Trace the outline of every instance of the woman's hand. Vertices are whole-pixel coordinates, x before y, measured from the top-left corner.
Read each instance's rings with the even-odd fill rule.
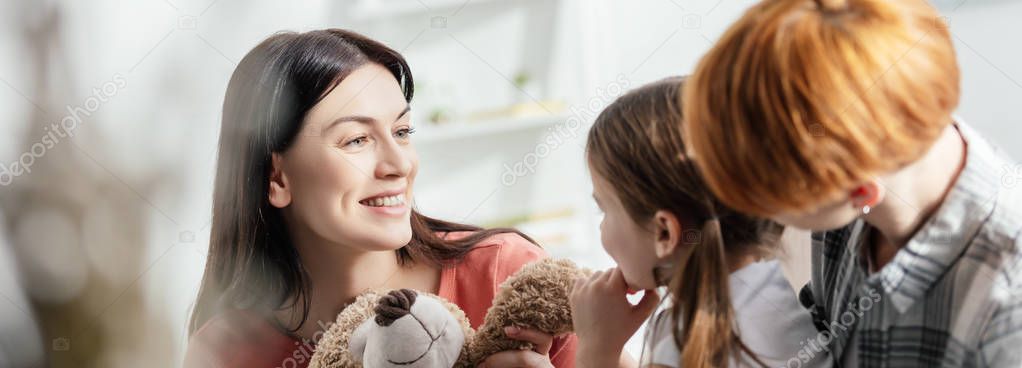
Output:
[[[627,299],[628,287],[620,270],[616,268],[601,272],[595,272],[587,279],[577,279],[570,295],[574,330],[579,339],[576,362],[577,366],[591,368],[606,367],[617,367],[625,344],[657,306],[660,297],[652,290],[647,290],[639,303],[633,306]]]
[[[553,341],[553,336],[545,334],[541,332],[511,326],[504,329],[507,336],[513,339],[532,343],[536,347],[532,350],[512,350],[495,353],[487,358],[478,368],[552,368],[553,366],[549,358],[549,354]]]

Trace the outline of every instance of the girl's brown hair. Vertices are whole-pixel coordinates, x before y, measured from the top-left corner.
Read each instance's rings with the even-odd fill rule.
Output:
[[[667,210],[679,218],[684,229],[679,251],[690,248],[690,253],[679,260],[671,276],[670,289],[674,304],[670,313],[674,322],[680,322],[681,330],[675,330],[674,339],[681,354],[681,367],[719,367],[727,365],[730,357],[742,350],[755,357],[744,345],[734,331],[735,317],[730,298],[727,255],[760,250],[773,241],[768,237],[779,235],[780,227],[769,221],[745,216],[723,206],[711,197],[685,153],[685,146],[681,134],[682,110],[679,104],[683,78],[673,77],[640,87],[618,98],[599,115],[589,133],[586,149],[589,165],[594,174],[607,179],[622,202],[631,219],[641,226],[647,226],[657,210]]]
[[[258,45],[241,60],[229,82],[224,102],[214,187],[210,242],[205,270],[188,330],[193,333],[214,315],[228,309],[246,309],[264,312],[294,307],[297,311],[296,328],[285,327],[291,332],[298,330],[306,321],[309,311],[311,283],[297,251],[292,244],[280,211],[268,203],[268,183],[272,153],[286,151],[297,136],[307,112],[354,70],[369,63],[376,63],[388,69],[391,77],[397,79],[408,102],[413,97],[413,79],[406,61],[397,51],[357,33],[340,29],[327,29],[300,33],[286,32],[275,34]],[[430,218],[413,209],[410,221],[412,237],[409,243],[395,252],[399,262],[417,261],[439,266],[457,262],[478,242],[497,233],[515,232],[532,242],[529,237],[512,229],[487,229]],[[473,234],[452,240],[444,239],[444,233],[468,230]]]
[[[684,106],[687,122],[684,131],[692,156],[715,195],[731,207],[760,216],[809,210],[845,195],[861,183],[917,160],[946,128],[959,99],[959,71],[947,24],[925,0],[777,0],[762,2],[752,7],[729,29],[699,63],[686,88]]]

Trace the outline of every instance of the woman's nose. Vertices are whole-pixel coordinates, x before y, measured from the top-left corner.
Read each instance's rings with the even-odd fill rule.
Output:
[[[379,161],[375,170],[376,178],[401,177],[408,176],[413,167],[413,159],[409,153],[396,140],[392,139],[381,140],[379,156]]]

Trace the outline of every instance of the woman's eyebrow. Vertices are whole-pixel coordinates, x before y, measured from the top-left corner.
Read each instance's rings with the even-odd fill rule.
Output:
[[[374,124],[377,120],[371,117],[359,115],[350,115],[348,116],[343,116],[336,119],[326,125],[322,130],[323,133],[331,129],[335,126],[347,122],[356,122],[369,125]],[[406,106],[398,116],[393,120],[395,121],[399,120],[407,114],[410,110],[410,105],[406,105]]]
[[[395,121],[399,120],[407,114],[410,110],[410,105],[406,105],[406,106],[404,109],[394,120]]]

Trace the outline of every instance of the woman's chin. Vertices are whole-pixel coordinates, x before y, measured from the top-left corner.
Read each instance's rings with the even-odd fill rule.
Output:
[[[354,250],[368,251],[372,252],[397,250],[407,245],[412,240],[412,233],[410,221],[397,221],[391,222],[367,221],[358,219],[362,221],[346,221],[336,230],[340,231],[328,237],[336,243],[346,245]]]
[[[396,250],[405,246],[411,241],[412,235],[410,227],[406,224],[404,228],[385,228],[380,230],[374,234],[369,234],[372,240],[371,242],[374,249],[383,251],[390,250]]]

